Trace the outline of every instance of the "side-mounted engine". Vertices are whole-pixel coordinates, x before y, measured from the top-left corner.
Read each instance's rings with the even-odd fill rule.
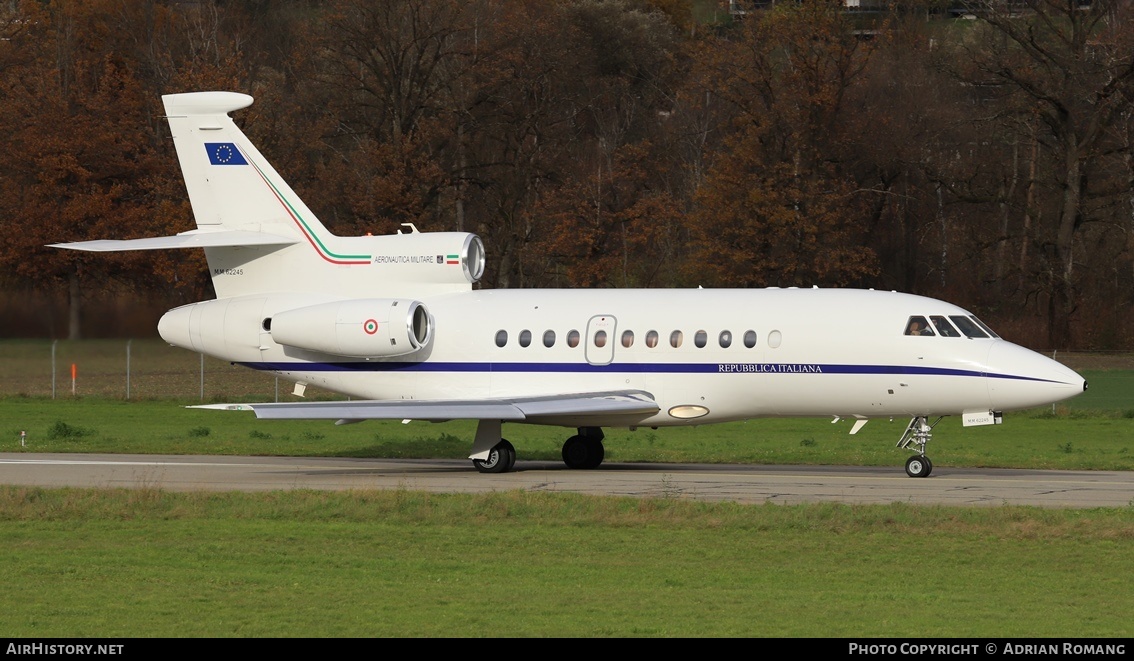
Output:
[[[428,349],[434,335],[434,320],[423,303],[414,299],[376,298],[329,301],[307,295],[282,295],[245,297],[205,301],[173,309],[163,315],[158,325],[159,334],[170,344],[235,362],[253,362],[265,359],[282,347],[348,358],[381,358],[410,355]]]
[[[274,341],[279,344],[334,355],[352,357],[392,357],[413,353],[429,345],[433,332],[432,320],[425,306],[418,301],[403,299],[358,299],[320,304],[281,312],[265,320],[264,324]]]

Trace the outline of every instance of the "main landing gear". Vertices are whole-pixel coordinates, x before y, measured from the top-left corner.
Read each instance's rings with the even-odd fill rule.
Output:
[[[510,471],[514,466],[516,459],[516,453],[513,445],[501,436],[502,420],[481,420],[478,425],[472,451],[471,457],[474,467],[481,473],[502,473]]]
[[[477,470],[483,473],[502,473],[510,471],[514,465],[516,460],[516,453],[514,448],[510,442],[502,438],[489,452],[488,458],[484,460],[477,459],[473,459],[473,463]]]
[[[516,459],[516,452],[511,443],[501,437],[501,420],[481,420],[478,426],[471,459],[475,468],[481,473],[504,473],[513,469]],[[602,463],[605,453],[603,444],[604,434],[600,427],[580,427],[577,434],[567,439],[562,448],[562,458],[567,467],[573,469],[595,469]]]
[[[916,455],[911,457],[906,461],[905,467],[908,477],[928,477],[932,471],[933,465],[931,461],[925,454],[926,444],[931,440],[932,428],[938,424],[942,418],[938,417],[931,425],[926,416],[914,416],[896,446],[907,450],[916,445]]]
[[[573,469],[593,469],[598,467],[604,459],[605,451],[602,442],[604,435],[600,427],[579,427],[577,435],[568,438],[563,445],[562,452],[563,460],[567,467]]]

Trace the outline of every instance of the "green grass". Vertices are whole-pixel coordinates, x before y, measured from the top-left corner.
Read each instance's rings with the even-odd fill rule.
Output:
[[[407,491],[214,493],[0,487],[0,543],[5,550],[5,582],[0,594],[0,634],[15,637],[547,637],[1130,637],[1134,590],[1125,578],[1134,556],[1134,507],[1087,510],[916,506],[760,505],[511,492],[486,495],[443,495]],[[122,343],[89,344],[66,348],[82,354],[77,398],[69,395],[69,364],[53,401],[43,343],[0,343],[0,451],[391,457],[466,457],[475,427],[470,421],[439,424],[376,421],[340,427],[320,421],[259,421],[250,413],[185,409],[201,401],[199,357],[154,345],[134,377],[131,401],[124,401]],[[948,417],[937,428],[929,452],[938,465],[1134,470],[1134,369],[1124,360],[1077,364],[1092,388],[1064,406],[1005,415],[1004,425],[968,428]],[[607,461],[901,465],[907,453],[893,448],[907,421],[874,420],[853,437],[847,421],[772,419],[692,428],[607,430]],[[206,362],[206,401],[275,399],[272,377]],[[566,429],[504,425],[521,459],[558,460]],[[19,448],[19,431],[27,431],[27,448]]]
[[[0,397],[0,451],[177,454],[384,457],[401,458],[467,458],[476,423],[461,420],[442,424],[374,421],[338,427],[327,421],[263,421],[248,412],[187,409],[186,403],[166,400],[134,401],[95,398],[59,399]],[[762,419],[745,422],[695,427],[606,431],[607,462],[680,462],[899,466],[908,454],[894,447],[907,421],[873,420],[852,437],[849,420],[834,424],[825,419]],[[1045,409],[1006,415],[1003,425],[963,428],[957,418],[947,418],[938,425],[928,451],[937,466],[1050,468],[1109,470],[1134,470],[1134,417],[1118,411]],[[516,446],[519,460],[560,460],[561,445],[571,430],[527,425],[505,425],[504,434]],[[19,446],[20,431],[27,432],[26,447]]]
[[[5,547],[5,588],[0,593],[0,629],[14,637],[170,637],[659,636],[909,637],[912,616],[919,637],[1128,637],[1133,633],[1134,591],[1126,578],[1134,544],[1134,509],[1075,511],[1009,507],[972,509],[910,506],[757,506],[513,492],[487,495],[443,495],[412,492],[175,494],[151,490],[46,490],[0,487],[0,535]]]

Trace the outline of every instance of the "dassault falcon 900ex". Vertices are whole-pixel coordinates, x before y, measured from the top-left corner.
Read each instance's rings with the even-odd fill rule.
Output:
[[[345,423],[370,419],[479,420],[470,456],[478,471],[507,472],[515,462],[515,448],[500,435],[504,421],[576,428],[561,450],[570,468],[595,468],[604,460],[603,427],[695,425],[773,416],[853,418],[852,435],[872,417],[910,417],[898,445],[914,452],[905,465],[909,476],[926,477],[933,469],[924,449],[940,416],[961,415],[965,426],[999,423],[1002,411],[1052,404],[1086,390],[1085,379],[1061,364],[1003,339],[965,309],[939,300],[888,291],[826,289],[690,290],[474,290],[485,264],[484,246],[476,235],[457,232],[421,233],[414,228],[389,236],[338,237],[330,233],[228,116],[252,103],[251,96],[228,92],[197,92],[162,97],[197,227],[176,236],[57,244],[61,248],[95,251],[204,248],[217,298],[169,310],[159,321],[159,335],[171,344],[296,381],[297,395],[310,384],[351,396],[351,400],[230,405],[268,419],[327,419]]]

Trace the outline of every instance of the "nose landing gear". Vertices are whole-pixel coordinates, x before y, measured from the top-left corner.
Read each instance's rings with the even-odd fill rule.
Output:
[[[917,454],[906,461],[905,467],[908,477],[929,477],[933,467],[932,463],[925,453],[926,444],[931,440],[932,429],[943,417],[939,417],[930,425],[926,416],[915,416],[911,420],[897,445],[898,448],[909,449],[915,445]]]
[[[926,477],[932,472],[932,464],[928,457],[916,455],[908,458],[906,462],[905,467],[908,476],[913,477]]]

